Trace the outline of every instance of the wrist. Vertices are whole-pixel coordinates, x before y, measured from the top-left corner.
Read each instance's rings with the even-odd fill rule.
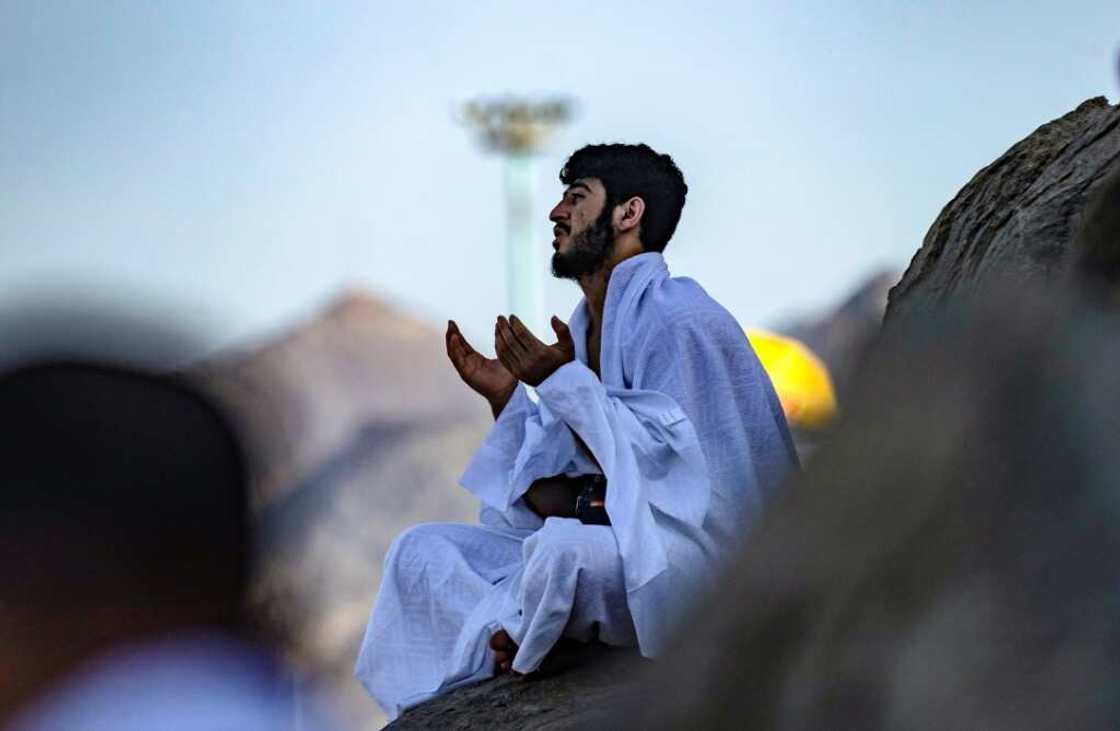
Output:
[[[516,380],[509,388],[497,394],[487,398],[491,408],[494,418],[497,419],[508,404],[512,397],[517,387]]]
[[[565,365],[574,360],[574,357],[559,360],[552,364],[551,368],[549,368],[547,372],[541,374],[535,378],[535,382],[529,382],[535,388],[539,387],[542,383],[552,376],[554,373]]]

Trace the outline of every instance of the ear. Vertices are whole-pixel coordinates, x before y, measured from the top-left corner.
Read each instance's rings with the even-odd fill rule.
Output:
[[[645,201],[640,197],[635,196],[617,205],[614,214],[616,230],[620,233],[633,229],[636,230],[640,225],[645,209]]]

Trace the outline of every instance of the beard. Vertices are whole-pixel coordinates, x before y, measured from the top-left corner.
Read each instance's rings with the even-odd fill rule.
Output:
[[[555,277],[576,280],[583,276],[593,274],[603,266],[612,252],[614,239],[614,231],[611,222],[611,207],[604,205],[604,210],[592,225],[571,238],[569,249],[564,252],[554,252],[551,263],[552,272]]]

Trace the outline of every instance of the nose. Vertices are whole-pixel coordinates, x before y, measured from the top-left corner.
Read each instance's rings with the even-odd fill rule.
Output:
[[[555,223],[560,223],[567,220],[569,212],[563,200],[562,199],[551,211],[549,215],[549,220]]]

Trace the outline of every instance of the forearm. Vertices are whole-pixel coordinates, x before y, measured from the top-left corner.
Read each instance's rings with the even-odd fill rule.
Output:
[[[481,445],[471,459],[459,483],[483,501],[500,510],[506,509],[525,494],[536,480],[557,475],[594,473],[598,471],[592,463],[580,454],[570,429],[562,422],[558,421],[531,400],[523,386],[518,385]]]
[[[553,517],[576,517],[575,504],[580,489],[576,479],[560,475],[535,480],[523,497],[531,509],[542,518]]]
[[[579,450],[604,471],[603,457],[609,458],[614,449],[613,442],[618,432],[613,405],[598,377],[582,363],[574,363],[559,369],[536,389],[542,404],[548,407],[551,413],[566,424],[573,436]]]
[[[512,387],[503,393],[491,398],[486,398],[490,406],[494,420],[497,421],[503,411],[508,404],[517,388],[516,381]]]

